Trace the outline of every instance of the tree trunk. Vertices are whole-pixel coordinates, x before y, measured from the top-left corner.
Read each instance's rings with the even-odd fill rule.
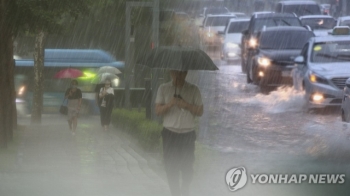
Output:
[[[0,0],[0,39],[1,41],[0,48],[0,101],[0,148],[7,148],[8,134],[12,135],[12,114],[13,114],[12,110],[14,99],[13,69],[14,69],[12,61],[13,55],[12,56],[13,51],[13,47],[11,31],[9,27],[8,21],[6,17],[6,12],[9,1],[5,0]]]
[[[41,31],[37,33],[35,41],[34,62],[34,86],[33,101],[33,105],[31,117],[31,122],[34,123],[41,123],[41,118],[43,102],[43,78],[44,56],[44,47],[46,38],[46,34],[47,33],[42,30]]]

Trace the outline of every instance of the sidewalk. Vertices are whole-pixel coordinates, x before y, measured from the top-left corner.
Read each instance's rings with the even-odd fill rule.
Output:
[[[163,170],[158,160],[134,148],[134,144],[121,132],[112,127],[108,132],[102,131],[98,116],[79,118],[77,133],[74,137],[69,130],[65,117],[57,115],[48,116],[43,114],[42,125],[30,125],[29,118],[19,118],[19,124],[27,126],[22,130],[14,131],[14,141],[10,143],[8,149],[0,149],[0,195],[9,196],[25,195],[30,196],[103,196],[115,195],[128,196],[140,195],[165,196],[170,195],[166,179],[162,174]],[[160,168],[158,173],[154,168]]]

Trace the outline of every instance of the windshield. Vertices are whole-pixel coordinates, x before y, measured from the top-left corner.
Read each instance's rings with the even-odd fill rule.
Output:
[[[343,20],[345,21],[341,21],[339,26],[349,26],[350,28],[350,20]]]
[[[334,19],[330,18],[304,18],[306,19],[302,19],[301,21],[303,25],[308,25],[313,29],[334,29],[332,28],[336,25],[336,21]]]
[[[249,23],[249,21],[240,21],[238,22],[231,22],[228,28],[229,28],[227,32],[228,33],[243,33],[241,32],[245,30],[248,29]]]
[[[205,27],[218,26],[226,26],[228,22],[231,18],[235,18],[235,16],[219,16],[221,17],[217,16],[219,17],[208,17],[206,23]]]
[[[260,37],[259,48],[264,49],[302,49],[305,44],[307,43],[310,38],[314,36],[312,32],[308,31],[289,31],[285,30],[287,31],[271,31],[263,32]]]
[[[227,8],[221,7],[223,8],[207,8],[205,11],[205,16],[207,16],[209,14],[225,14],[229,13],[229,10]]]
[[[342,62],[350,62],[350,41],[339,41],[335,42],[331,42],[317,43],[313,45],[312,55],[311,62],[323,63]]]
[[[257,19],[255,23],[254,30],[254,32],[257,32],[262,30],[264,26],[265,27],[284,26],[301,26],[301,24],[298,18],[294,17],[289,17],[287,18],[269,18]]]
[[[300,4],[298,5],[285,5],[284,8],[283,12],[286,13],[294,13],[299,16],[310,15],[320,15],[321,13],[320,8],[319,6],[315,4],[316,5],[306,5]]]

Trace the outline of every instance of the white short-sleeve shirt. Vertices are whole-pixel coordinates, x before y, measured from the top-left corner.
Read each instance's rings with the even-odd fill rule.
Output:
[[[185,133],[194,130],[195,126],[195,116],[190,111],[182,109],[176,106],[174,106],[164,115],[163,120],[163,126],[168,129],[175,132],[180,133]],[[189,83],[185,81],[184,87],[176,89],[176,94],[181,96],[187,103],[199,106],[203,105],[202,101],[201,94],[197,86]],[[158,90],[155,102],[157,104],[165,104],[169,103],[174,96],[175,92],[175,87],[172,82],[170,82],[161,85]]]

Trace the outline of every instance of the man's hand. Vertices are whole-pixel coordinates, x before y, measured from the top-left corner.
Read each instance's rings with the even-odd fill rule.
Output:
[[[175,98],[176,100],[176,104],[179,108],[184,109],[188,109],[189,104],[184,100],[180,98]]]

